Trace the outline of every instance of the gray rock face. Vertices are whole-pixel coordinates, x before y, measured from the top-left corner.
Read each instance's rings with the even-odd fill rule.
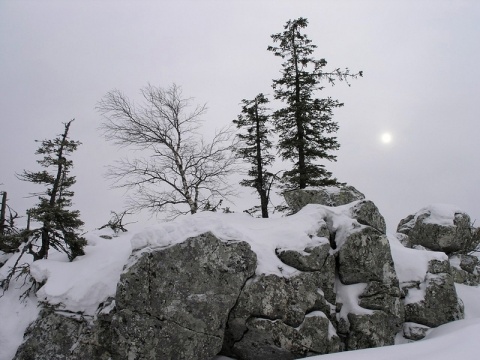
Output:
[[[261,334],[263,330],[267,332],[273,328],[278,332],[282,329],[288,329],[287,333],[302,337],[302,332],[298,333],[296,329],[304,323],[306,315],[313,311],[321,311],[324,315],[334,319],[334,306],[328,302],[319,290],[323,287],[324,281],[318,272],[306,272],[290,278],[280,277],[276,275],[258,276],[248,282],[244,288],[235,306],[230,313],[225,334],[224,353],[247,359],[252,357],[246,354],[256,349],[245,350],[253,346],[252,339],[248,335],[251,331],[258,338],[270,339],[271,335],[267,333]],[[295,352],[288,356],[302,357],[305,352],[317,353],[315,349],[305,345],[301,352]],[[267,347],[276,346],[273,342],[268,342]],[[259,320],[268,320],[274,323],[266,323]],[[331,342],[339,341],[333,338]],[[292,352],[297,348],[292,347]],[[314,341],[325,341],[318,339]],[[329,345],[325,349],[330,349]],[[326,319],[321,322],[329,321]],[[332,342],[331,346],[335,347]]]
[[[252,318],[247,321],[248,332],[246,332],[241,342],[235,345],[235,354],[240,355],[240,359],[260,359],[264,360],[293,359],[315,355],[336,352],[340,351],[340,338],[333,332],[331,322],[320,312],[308,314],[303,321],[298,327],[292,327],[279,320],[274,321],[260,318]]]
[[[347,318],[343,319],[344,327],[342,331],[346,339],[347,349],[352,350],[394,344],[394,338],[402,323],[404,314],[403,305],[400,299],[400,291],[388,240],[385,235],[370,227],[365,227],[360,230],[349,235],[338,253],[338,272],[340,280],[345,285],[361,283],[368,284],[358,300],[358,304],[365,309],[374,310],[371,314],[362,314],[348,313]]]
[[[463,319],[464,315],[463,303],[457,296],[451,271],[449,261],[430,260],[429,265],[425,280],[425,283],[417,288],[404,289],[407,293],[405,308],[405,321],[412,322],[431,327],[436,327],[446,323],[460,319]],[[411,301],[412,297],[415,301]]]
[[[451,269],[451,274],[455,283],[463,284],[465,285],[472,286],[476,286],[480,285],[480,275],[470,273],[462,269],[458,269],[458,268],[452,266]]]
[[[348,204],[354,201],[362,200],[366,197],[352,186],[345,186],[343,187],[329,187],[314,189],[302,189],[290,191],[284,194],[285,200],[287,204],[294,213],[298,212],[301,209],[308,204],[319,204],[329,206],[338,206]]]
[[[108,326],[102,329],[102,319],[98,320],[97,325],[93,324],[92,319],[87,319],[77,314],[70,314],[62,312],[57,312],[51,309],[43,309],[39,317],[28,329],[25,335],[24,343],[19,347],[13,360],[49,360],[53,359],[60,360],[110,360],[112,355],[110,352],[111,342],[110,334],[108,330]]]
[[[276,254],[280,258],[282,262],[299,270],[304,271],[320,271],[324,266],[326,262],[329,257],[329,252],[331,248],[329,243],[325,241],[325,243],[315,246],[305,248],[303,252],[300,252],[296,250],[284,249],[277,249]]]
[[[51,311],[43,310],[40,315],[39,319],[28,328],[25,334],[25,341],[18,349],[14,359],[17,360],[27,360],[34,359],[39,360],[62,359],[68,359],[77,341],[77,337],[81,330],[86,325],[81,321],[71,319],[57,314]]]
[[[117,337],[119,358],[128,359],[209,359],[216,355],[222,347],[225,324],[229,311],[233,307],[246,280],[253,275],[256,265],[256,256],[247,243],[224,243],[215,238],[210,232],[163,250],[143,254],[129,270],[123,274],[117,289],[117,311],[112,320],[112,328]]]
[[[461,254],[450,257],[451,267],[451,273],[453,277],[455,283],[458,283],[471,286],[476,286],[480,284],[480,275],[478,271],[480,266],[479,261],[477,257],[472,255],[465,255]]]
[[[430,327],[414,323],[406,322],[403,327],[403,334],[405,338],[410,340],[417,341],[423,339],[431,328]]]
[[[350,325],[350,333],[346,340],[347,350],[353,350],[362,349],[389,345],[393,345],[395,335],[399,327],[398,321],[391,321],[393,318],[382,311],[375,311],[372,315],[348,313],[348,318]]]
[[[365,283],[371,281],[377,281],[390,286],[394,286],[398,287],[398,280],[396,275],[388,239],[378,231],[370,227],[365,227],[360,230],[349,235],[345,243],[338,252],[339,272],[340,279],[343,284],[347,284]]]
[[[460,264],[460,268],[465,271],[471,274],[474,274],[478,272],[476,271],[479,266],[480,265],[479,260],[476,256],[470,255],[460,255],[460,260],[461,258]]]
[[[400,221],[397,230],[400,233],[408,235],[409,241],[412,245],[421,245],[428,249],[435,251],[441,251],[449,254],[463,249],[468,242],[471,236],[470,217],[464,213],[455,213],[453,220],[453,224],[443,224],[431,219],[433,214],[431,210],[427,209],[420,212],[414,215],[410,215],[404,219]]]
[[[383,234],[387,233],[386,232],[386,224],[384,218],[380,213],[377,207],[372,201],[368,200],[361,201],[352,208],[352,218],[356,219],[360,224],[366,225],[371,227],[379,231]]]

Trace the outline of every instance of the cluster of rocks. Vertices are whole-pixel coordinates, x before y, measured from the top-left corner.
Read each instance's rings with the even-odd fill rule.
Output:
[[[444,252],[449,258],[450,267],[449,271],[453,277],[454,282],[471,286],[476,286],[480,284],[480,265],[478,257],[470,254],[474,250],[479,247],[480,239],[480,229],[473,228],[471,220],[468,214],[454,208],[442,209],[443,205],[437,205],[424,208],[400,221],[397,229],[398,235],[402,243],[406,247],[421,250]]]
[[[463,283],[475,283],[479,264],[472,257],[458,256],[458,268],[447,260],[430,259],[423,281],[403,279],[399,282],[383,218],[375,205],[353,187],[301,190],[286,194],[287,203],[296,212],[310,202],[336,208],[319,222],[316,241],[302,250],[285,248],[276,248],[276,255],[284,264],[297,270],[294,275],[256,274],[257,256],[245,241],[221,241],[209,232],[169,247],[136,253],[121,276],[115,298],[103,303],[94,319],[46,308],[38,319],[27,331],[24,342],[18,350],[15,359],[100,359],[211,359],[220,353],[238,359],[293,359],[322,354],[394,344],[398,333],[411,340],[422,339],[429,329],[463,317],[463,307],[455,292],[454,282],[461,278]],[[461,214],[453,225],[435,227],[422,216],[413,215],[401,221],[399,228],[400,238],[405,245],[420,251],[437,250],[454,256],[459,237],[470,235],[470,222]],[[333,220],[337,212],[348,213],[350,221],[339,224]]]

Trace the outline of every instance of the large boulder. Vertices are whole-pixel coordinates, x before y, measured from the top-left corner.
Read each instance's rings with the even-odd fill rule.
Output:
[[[347,349],[353,350],[394,344],[395,336],[403,322],[403,305],[400,299],[401,295],[389,244],[387,237],[374,228],[367,227],[362,228],[350,234],[338,251],[338,272],[340,283],[337,287],[343,288],[354,285],[363,285],[363,289],[358,295],[356,302],[360,308],[347,308],[340,312],[341,324],[340,331],[346,342]],[[350,291],[341,296],[341,301],[351,302],[351,299],[344,299],[355,294]]]
[[[415,214],[409,216],[400,221],[397,231],[408,236],[408,241],[412,246],[419,245],[434,251],[441,251],[448,254],[464,250],[471,240],[472,234],[470,217],[465,213],[452,205],[437,204],[428,206],[422,209]]]
[[[133,265],[122,276],[118,285],[116,299],[117,305],[116,314],[112,320],[112,328],[117,337],[119,359],[160,359],[164,358],[187,359],[210,359],[221,350],[228,313],[235,304],[242,288],[248,278],[253,275],[256,265],[256,255],[245,242],[222,242],[209,232],[166,249],[143,253]]]
[[[325,284],[324,277],[317,271],[299,273],[295,276],[287,278],[276,275],[263,275],[257,276],[249,281],[244,288],[229,316],[225,336],[223,353],[234,356],[240,359],[263,359],[264,357],[252,357],[258,348],[262,348],[261,353],[274,353],[282,358],[289,359],[303,357],[307,354],[322,354],[330,352],[339,347],[339,340],[331,323],[335,317],[335,306],[326,299],[322,290]],[[315,332],[311,332],[312,323],[322,323],[321,327]],[[315,316],[307,320],[308,314],[315,310]],[[288,344],[286,348],[280,346],[281,343]],[[332,271],[334,277],[334,268],[325,271]],[[303,346],[295,345],[303,342]],[[330,289],[330,296],[334,295]],[[303,341],[298,339],[310,339]],[[329,287],[334,285],[330,283]]]
[[[464,310],[462,301],[458,298],[455,287],[453,278],[448,260],[441,261],[433,259],[429,262],[427,271],[424,282],[419,284],[415,287],[404,287],[406,293],[405,302],[405,321],[419,324],[431,327],[436,327],[449,322],[464,318]]]
[[[339,275],[343,284],[366,283],[370,281],[377,281],[389,286],[394,286],[398,287],[398,280],[396,276],[393,260],[391,254],[390,245],[387,237],[371,227],[364,227],[359,230],[351,233],[338,251]]]
[[[301,189],[289,191],[284,193],[284,197],[287,204],[294,214],[308,204],[317,204],[329,206],[338,206],[348,204],[358,200],[362,200],[366,197],[352,186],[342,186],[338,187],[332,186],[330,187],[325,187]]]

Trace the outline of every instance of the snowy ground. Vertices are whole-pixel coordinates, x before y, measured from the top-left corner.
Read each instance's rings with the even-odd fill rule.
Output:
[[[98,304],[114,294],[120,275],[132,252],[150,248],[168,246],[206,231],[211,231],[218,237],[225,240],[231,239],[248,241],[259,256],[259,265],[257,272],[282,274],[289,277],[297,271],[281,263],[275,255],[275,248],[285,246],[302,248],[315,242],[322,242],[326,239],[315,237],[319,224],[319,211],[323,212],[323,217],[330,219],[333,227],[346,229],[350,224],[347,206],[334,208],[307,206],[298,215],[277,219],[254,219],[244,214],[223,214],[205,213],[181,218],[176,221],[149,228],[138,233],[125,233],[109,239],[103,238],[99,235],[113,235],[106,230],[92,232],[87,235],[88,245],[85,250],[86,255],[69,262],[65,255],[52,253],[49,259],[35,262],[31,267],[31,272],[37,281],[47,281],[37,293],[37,297],[32,296],[22,303],[17,300],[22,293],[22,282],[12,283],[11,288],[0,299],[0,360],[11,360],[23,338],[26,327],[37,317],[39,310],[38,301],[47,301],[51,304],[62,304],[65,310],[93,316]],[[418,342],[388,347],[341,353],[308,358],[314,360],[360,360],[420,358],[424,360],[480,359],[480,288],[457,285],[457,291],[465,305],[465,320],[457,321],[432,330],[425,339]],[[418,261],[416,250],[406,249],[392,236],[390,240],[398,277],[411,278],[415,273],[425,274],[425,261]],[[0,279],[15,260],[14,254],[0,270]],[[429,252],[427,258],[444,258],[444,254]],[[218,360],[227,358],[218,356]],[[403,266],[396,266],[400,261]]]

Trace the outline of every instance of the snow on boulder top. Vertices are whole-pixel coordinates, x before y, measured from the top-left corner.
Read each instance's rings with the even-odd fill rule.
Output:
[[[447,226],[454,225],[455,214],[466,213],[457,207],[458,206],[447,204],[433,204],[424,208],[417,212],[416,217],[425,214],[429,215],[423,219],[423,223],[430,223]]]
[[[456,206],[449,204],[431,204],[421,209],[414,214],[409,216],[401,221],[398,227],[398,231],[402,233],[401,229],[402,230],[414,227],[416,222],[421,219],[422,223],[427,224],[435,224],[443,226],[455,226],[454,222],[456,214],[465,214],[465,212]]]
[[[466,250],[464,246],[468,246],[471,236],[471,226],[470,217],[463,211],[454,205],[440,204],[435,204],[422,208],[420,211],[401,220],[396,231],[408,236],[408,246],[420,245],[430,250],[437,251],[441,251],[450,254],[462,250]]]
[[[308,187],[304,189],[291,190],[284,193],[285,201],[294,213],[298,211],[308,204],[318,204],[328,206],[342,206],[356,201],[365,199],[364,195],[352,186],[330,186],[326,187]]]
[[[219,239],[223,241],[244,241],[250,244],[251,248],[257,255],[257,274],[276,274],[280,276],[291,276],[297,274],[298,270],[283,263],[276,255],[276,249],[290,249],[302,252],[307,247],[327,242],[326,238],[317,235],[319,229],[327,224],[324,219],[329,219],[330,226],[337,228],[351,229],[353,220],[350,216],[350,206],[331,208],[319,205],[309,205],[297,214],[283,218],[272,218],[264,219],[254,218],[244,213],[224,214],[209,212],[198,213],[192,216],[186,216],[178,218],[174,221],[154,226],[136,234],[131,241],[133,250],[140,253],[154,249],[167,247],[183,242],[188,238],[197,236],[206,232],[211,232]]]
[[[205,212],[180,217],[173,221],[149,227],[136,233],[123,233],[114,238],[101,231],[94,231],[86,234],[88,244],[85,248],[85,255],[77,257],[72,263],[64,254],[52,252],[50,258],[32,263],[30,268],[31,274],[38,282],[45,283],[37,293],[38,300],[61,306],[62,310],[82,313],[86,315],[94,315],[100,303],[115,295],[116,287],[122,272],[129,268],[142,253],[172,246],[193,237],[210,232],[222,241],[246,241],[257,256],[256,274],[274,274],[284,277],[289,277],[298,274],[298,270],[283,263],[275,253],[280,249],[288,249],[303,252],[306,248],[330,242],[318,230],[327,227],[336,234],[337,252],[342,246],[344,241],[349,234],[363,228],[352,216],[351,209],[356,203],[334,207],[309,204],[297,214],[288,217],[263,219],[255,218],[243,213],[226,214],[210,212]],[[13,255],[4,268],[7,269],[17,258]]]

